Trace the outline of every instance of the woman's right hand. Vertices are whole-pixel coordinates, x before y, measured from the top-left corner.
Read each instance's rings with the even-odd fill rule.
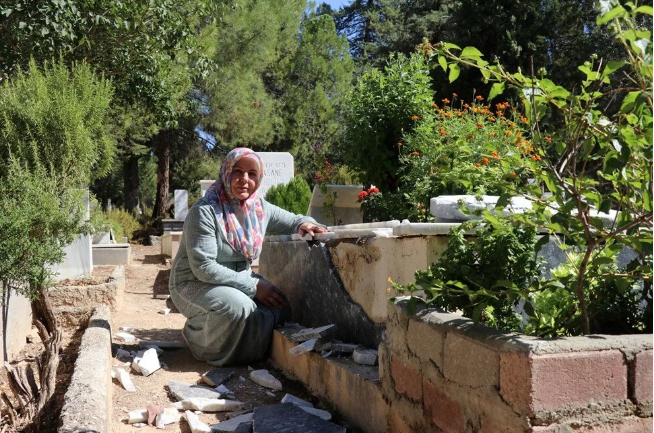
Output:
[[[281,309],[287,304],[287,299],[284,293],[276,286],[268,281],[263,279],[259,279],[255,296],[255,298],[269,308]]]

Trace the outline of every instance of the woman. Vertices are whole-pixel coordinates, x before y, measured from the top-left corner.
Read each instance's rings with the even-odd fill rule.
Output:
[[[249,264],[260,255],[264,235],[267,228],[277,233],[298,233],[302,235],[327,232],[326,228],[318,225],[312,218],[293,214],[268,203],[256,194],[263,177],[263,163],[257,154],[246,148],[236,148],[227,155],[220,169],[219,178],[207,191],[204,197],[192,206],[187,216],[179,249],[174,261],[170,281],[171,300],[187,319],[183,334],[194,356],[217,366],[246,363],[262,359],[265,355],[275,326],[290,318],[290,308],[283,292],[270,282],[252,273]]]

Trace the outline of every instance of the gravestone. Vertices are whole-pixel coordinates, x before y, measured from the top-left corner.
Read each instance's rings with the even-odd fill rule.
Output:
[[[363,215],[361,209],[361,203],[358,202],[358,195],[363,189],[363,185],[327,185],[328,195],[333,203],[333,208],[324,206],[330,201],[323,193],[317,184],[315,185],[313,191],[307,215],[312,217],[319,223],[329,226],[359,224],[363,223]]]
[[[174,218],[176,220],[185,220],[188,213],[188,190],[174,190],[174,205],[175,205],[174,209],[175,213]]]
[[[213,180],[202,180],[198,181],[201,187],[201,197],[204,197],[206,193],[206,192],[209,188],[216,180],[215,179]]]
[[[258,197],[264,197],[267,192],[272,186],[280,184],[288,184],[294,175],[294,158],[289,152],[256,152],[262,159],[264,167],[264,175],[262,183],[257,191]]]

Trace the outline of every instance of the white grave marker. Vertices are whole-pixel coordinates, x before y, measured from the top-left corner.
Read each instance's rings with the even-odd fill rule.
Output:
[[[287,184],[294,177],[294,160],[292,155],[287,152],[257,152],[264,164],[264,175],[262,183],[257,192],[258,197],[264,197],[270,187],[280,184]]]
[[[185,220],[188,213],[188,190],[175,190],[174,192],[175,212],[174,216],[175,220]]]

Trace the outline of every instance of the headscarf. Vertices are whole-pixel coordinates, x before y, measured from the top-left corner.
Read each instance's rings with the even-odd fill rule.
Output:
[[[262,159],[253,150],[246,148],[235,148],[227,154],[219,172],[219,178],[210,186],[205,195],[205,199],[210,203],[214,210],[219,228],[224,237],[233,248],[251,262],[257,258],[261,251],[264,236],[263,227],[264,212],[261,203],[257,196],[256,192],[261,184],[264,172]],[[246,200],[239,200],[232,194],[231,187],[232,170],[234,166],[242,158],[251,158],[259,164],[259,176],[255,189]]]

